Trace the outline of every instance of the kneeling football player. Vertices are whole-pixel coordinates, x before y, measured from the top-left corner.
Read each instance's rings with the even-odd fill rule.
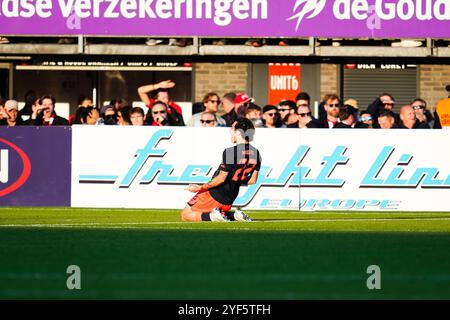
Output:
[[[261,164],[261,157],[259,151],[249,143],[252,141],[255,130],[253,123],[249,119],[243,118],[239,118],[233,125],[230,131],[232,143],[237,144],[233,147],[223,150],[222,162],[210,181],[204,185],[190,184],[186,190],[197,193],[187,204],[181,213],[181,220],[186,221],[251,221],[250,217],[240,210],[230,211],[233,203],[239,193],[240,185],[250,185],[256,183]]]

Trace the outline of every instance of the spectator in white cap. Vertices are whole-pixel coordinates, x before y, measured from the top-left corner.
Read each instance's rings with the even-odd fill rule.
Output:
[[[12,126],[21,125],[26,125],[20,117],[18,117],[18,102],[15,100],[7,100],[2,110],[0,110],[0,113],[2,113],[2,120],[0,120],[0,125]]]

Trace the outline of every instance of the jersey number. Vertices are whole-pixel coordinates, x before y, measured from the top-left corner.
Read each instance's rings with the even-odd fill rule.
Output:
[[[254,169],[256,165],[254,159],[241,159],[239,163],[240,167],[236,170],[232,180],[235,181],[244,181],[248,180],[248,179],[247,175],[251,173]]]

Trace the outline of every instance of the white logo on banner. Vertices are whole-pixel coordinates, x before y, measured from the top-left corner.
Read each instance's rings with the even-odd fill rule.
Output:
[[[0,183],[7,183],[8,181],[9,164],[8,159],[8,151],[7,149],[3,149],[1,150],[0,151]]]
[[[327,0],[297,0],[294,7],[293,12],[295,12],[303,5],[300,11],[294,14],[294,15],[287,19],[287,21],[297,19],[296,30],[297,32],[302,21],[308,13],[312,13],[305,19],[310,19],[316,16],[321,13],[325,6]]]

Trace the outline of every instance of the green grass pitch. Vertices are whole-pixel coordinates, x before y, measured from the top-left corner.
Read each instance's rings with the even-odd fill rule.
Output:
[[[0,208],[0,299],[426,299],[450,299],[450,213],[426,213],[274,212],[248,212],[255,221],[251,223],[184,223],[179,221],[179,212],[166,210],[118,210],[51,208]],[[69,265],[78,265],[81,270],[81,290],[68,290],[66,286],[67,275],[66,270]],[[366,283],[368,278],[367,269],[369,265],[378,265],[381,270],[381,290],[368,290]]]

